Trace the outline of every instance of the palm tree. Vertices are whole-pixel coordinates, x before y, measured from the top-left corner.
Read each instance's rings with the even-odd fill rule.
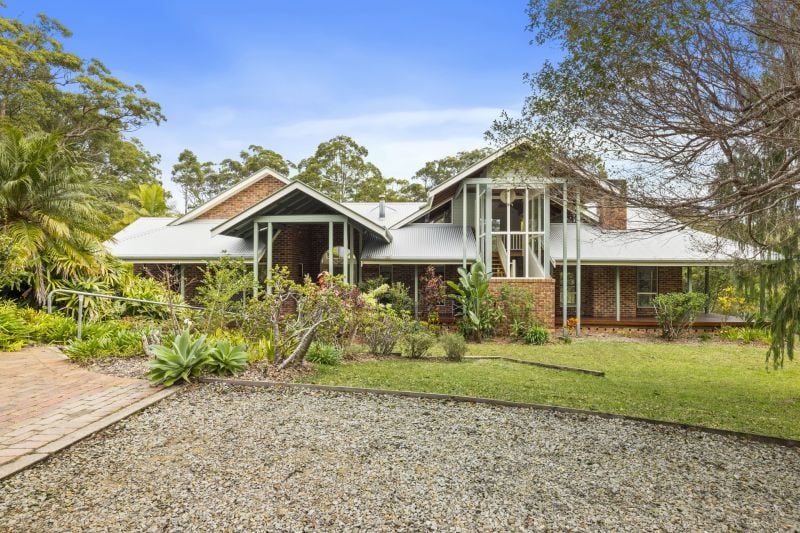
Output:
[[[136,210],[140,217],[158,217],[167,216],[172,214],[170,209],[166,202],[166,193],[162,186],[158,183],[152,183],[150,184],[140,184],[137,189],[128,195],[129,199],[137,206]]]
[[[151,183],[149,184],[139,184],[137,188],[129,193],[128,196],[130,203],[122,206],[123,215],[114,226],[114,230],[120,230],[133,222],[140,217],[158,217],[169,216],[173,214],[171,209],[166,202],[167,195],[162,186],[158,183]]]
[[[29,288],[40,305],[45,302],[48,280],[52,275],[74,279],[78,277],[103,275],[105,268],[102,241],[108,236],[109,218],[102,210],[102,190],[93,182],[89,167],[79,161],[61,142],[61,137],[56,134],[37,133],[26,134],[12,127],[5,127],[0,132],[0,235],[8,239],[19,252],[18,263],[24,266]]]

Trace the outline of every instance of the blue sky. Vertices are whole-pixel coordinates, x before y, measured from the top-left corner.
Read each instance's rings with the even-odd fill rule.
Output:
[[[84,57],[98,57],[123,81],[145,85],[149,96],[160,103],[169,121],[134,132],[151,152],[161,153],[164,183],[176,193],[169,180],[170,169],[182,148],[191,148],[201,159],[217,161],[234,155],[251,143],[276,150],[294,162],[312,153],[318,143],[340,134],[350,135],[370,150],[370,158],[388,176],[409,178],[424,162],[462,150],[484,145],[483,133],[503,108],[516,113],[528,91],[521,74],[535,70],[557,50],[529,45],[531,34],[525,31],[525,0],[470,2],[452,0],[387,2],[383,1],[240,1],[206,2],[9,0],[5,15],[30,21],[38,11],[57,18],[75,33],[66,48]]]

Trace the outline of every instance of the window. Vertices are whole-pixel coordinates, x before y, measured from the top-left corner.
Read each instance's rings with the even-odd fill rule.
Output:
[[[652,308],[653,304],[652,300],[657,294],[657,271],[656,267],[639,267],[637,270],[637,307],[642,308]]]
[[[574,267],[567,269],[567,307],[576,307],[576,276]],[[559,296],[562,307],[563,307],[563,299],[564,297],[562,288]]]
[[[392,284],[393,282],[393,265],[379,265],[379,276],[384,279],[387,283]]]

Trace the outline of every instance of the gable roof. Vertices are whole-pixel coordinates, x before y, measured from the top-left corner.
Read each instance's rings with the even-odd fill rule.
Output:
[[[415,220],[433,208],[441,204],[434,205],[433,201],[436,195],[456,185],[464,179],[476,173],[514,149],[522,145],[527,144],[532,142],[528,137],[521,137],[498,149],[484,158],[451,177],[433,188],[428,192],[427,205],[420,207],[418,211],[411,214],[395,223],[391,228],[398,228]],[[617,187],[611,183],[599,180],[582,170],[576,169],[575,171],[584,179],[591,180],[610,192],[619,193]],[[550,157],[557,162],[564,162],[557,156],[551,155]]]
[[[334,200],[304,183],[299,181],[292,181],[290,184],[256,204],[231,218],[214,227],[210,233],[215,236],[222,234],[233,229],[254,217],[261,211],[294,193],[299,192],[324,205],[333,211],[345,216],[378,235],[388,242],[392,240],[385,228],[345,205]]]
[[[194,220],[199,216],[251,186],[263,178],[269,176],[273,177],[286,184],[291,183],[287,177],[268,167],[264,167],[250,176],[213,198],[171,222],[170,225],[179,225]]]

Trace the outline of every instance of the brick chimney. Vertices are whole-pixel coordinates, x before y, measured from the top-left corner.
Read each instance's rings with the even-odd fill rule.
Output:
[[[626,199],[627,187],[626,180],[609,180],[609,182],[619,190],[619,195],[614,195],[610,194],[600,197],[598,201],[597,210],[599,222],[599,226],[603,229],[614,230],[622,230],[627,229],[627,204]]]

